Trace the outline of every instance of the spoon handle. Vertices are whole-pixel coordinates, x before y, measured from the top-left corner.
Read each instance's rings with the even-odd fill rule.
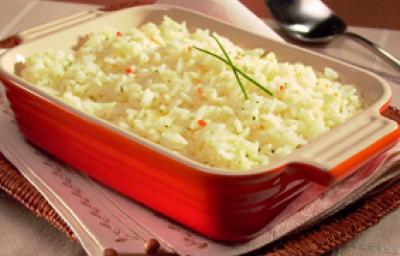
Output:
[[[347,31],[342,34],[349,37],[356,41],[360,42],[374,50],[377,53],[385,60],[390,64],[396,68],[398,70],[400,70],[400,60],[395,57],[391,54],[376,44],[364,37],[360,35],[350,32]]]

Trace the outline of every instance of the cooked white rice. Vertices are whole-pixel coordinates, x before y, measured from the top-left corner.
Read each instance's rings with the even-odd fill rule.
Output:
[[[275,158],[284,156],[350,118],[361,109],[362,103],[355,86],[340,83],[336,71],[326,67],[323,72],[318,72],[309,66],[278,61],[275,54],[261,49],[242,49],[224,37],[219,37],[235,64],[274,93],[270,96],[246,80],[242,80],[250,97],[246,101],[230,67],[218,60],[193,48],[195,46],[207,49],[222,56],[222,52],[207,30],[198,29],[191,34],[184,23],[178,23],[166,16],[160,25],[148,23],[139,28],[119,31],[111,27],[102,32],[89,34],[77,50],[50,50],[28,57],[20,76],[47,92],[58,97],[77,108],[105,120],[125,130],[132,132],[201,163],[211,166],[237,170],[247,169],[267,164]]]

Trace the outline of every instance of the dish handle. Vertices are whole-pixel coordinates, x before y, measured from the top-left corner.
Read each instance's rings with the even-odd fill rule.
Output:
[[[144,1],[138,0],[139,1],[124,2],[112,3],[100,8],[96,10],[83,11],[51,21],[42,25],[36,26],[34,27],[4,39],[0,39],[0,55],[7,50],[16,46],[23,42],[27,42],[35,39],[58,30],[62,30],[68,27],[73,26],[88,20],[96,18],[96,17],[105,15],[110,12],[116,11],[128,8],[152,3],[152,1],[142,0]]]
[[[362,115],[356,116],[352,122],[348,122],[336,128],[334,134],[328,134],[321,139],[325,143],[310,143],[309,147],[305,146],[297,155],[296,160],[289,164],[292,169],[301,171],[305,178],[319,184],[328,185],[339,181],[351,174],[357,169],[395,144],[400,139],[400,128],[397,123],[378,114]]]
[[[106,12],[98,10],[92,10],[88,11],[84,11],[73,14],[32,28],[23,31],[19,33],[0,40],[0,55],[4,53],[5,51],[23,43],[25,43],[50,33],[70,27],[97,17],[106,14]]]

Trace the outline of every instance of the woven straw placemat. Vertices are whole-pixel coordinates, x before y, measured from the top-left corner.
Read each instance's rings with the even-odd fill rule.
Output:
[[[342,211],[314,226],[309,229],[282,239],[257,251],[256,255],[286,256],[315,255],[320,255],[328,252],[350,240],[358,234],[363,231],[374,225],[387,214],[400,206],[400,181],[383,184],[374,191],[370,197],[364,198]],[[0,154],[0,188],[14,198],[39,217],[44,219],[74,241],[75,239],[74,233],[64,221],[49,204],[41,194]],[[392,119],[400,123],[400,110],[390,106],[383,114],[387,117]]]

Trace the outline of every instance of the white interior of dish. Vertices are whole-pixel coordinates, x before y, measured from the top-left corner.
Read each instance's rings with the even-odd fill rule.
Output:
[[[44,98],[50,99],[70,110],[84,117],[109,128],[159,152],[198,169],[208,172],[229,175],[245,175],[259,173],[292,162],[307,162],[327,170],[333,166],[325,164],[324,159],[317,161],[312,160],[315,154],[321,155],[321,151],[336,152],[342,158],[348,158],[360,150],[351,146],[351,140],[344,143],[336,143],[342,138],[346,138],[356,133],[360,135],[357,140],[364,140],[367,146],[374,138],[371,134],[379,132],[384,135],[396,128],[396,123],[379,117],[379,109],[390,100],[391,93],[390,88],[384,80],[369,72],[325,56],[290,45],[259,36],[234,27],[222,22],[195,12],[179,8],[160,5],[151,5],[132,8],[112,13],[103,13],[95,11],[81,13],[58,21],[25,31],[20,34],[25,43],[8,51],[0,57],[0,71],[2,75]],[[365,106],[365,110],[349,121],[333,129],[329,132],[289,155],[274,161],[270,165],[241,171],[234,171],[209,167],[191,160],[186,157],[171,153],[168,149],[130,133],[121,130],[93,116],[87,115],[73,109],[62,101],[46,95],[14,74],[15,63],[19,61],[25,56],[51,48],[70,48],[76,44],[79,37],[87,33],[103,30],[105,26],[111,26],[122,29],[139,26],[147,22],[160,23],[165,14],[178,21],[187,21],[188,29],[199,28],[207,28],[229,38],[234,42],[247,48],[262,48],[276,53],[279,59],[291,62],[299,62],[312,66],[321,72],[324,67],[330,67],[337,71],[340,75],[342,82],[354,84],[360,90]],[[337,164],[338,159],[334,160],[336,154],[332,153],[327,157]],[[369,124],[376,122],[375,126]]]

